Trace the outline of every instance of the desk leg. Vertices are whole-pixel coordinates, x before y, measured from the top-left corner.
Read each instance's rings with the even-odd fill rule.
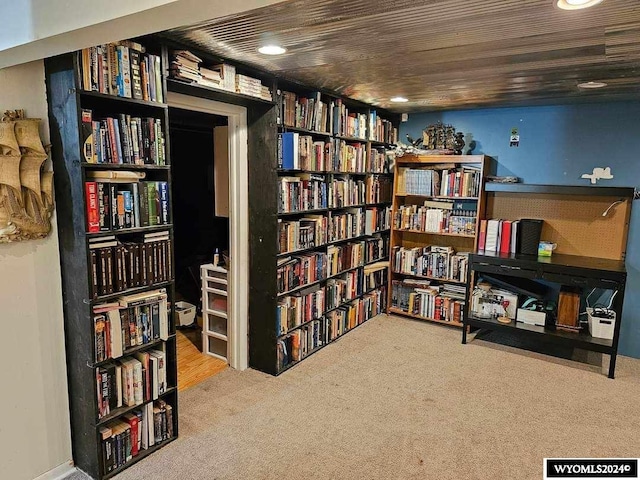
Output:
[[[467,335],[468,325],[464,324],[463,326],[462,339],[462,344],[466,344],[467,342]]]
[[[615,353],[610,356],[609,371],[608,378],[613,379],[614,379],[615,370],[617,355],[617,353]]]

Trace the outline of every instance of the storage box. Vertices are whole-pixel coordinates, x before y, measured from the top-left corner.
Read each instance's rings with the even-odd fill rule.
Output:
[[[517,321],[520,322],[532,325],[545,326],[546,318],[546,312],[535,311],[526,309],[518,308],[517,311]]]
[[[593,308],[587,308],[589,330],[592,337],[606,339],[613,339],[616,320],[616,313],[612,311],[612,318],[593,316]]]
[[[181,301],[175,303],[175,308],[174,321],[176,326],[187,326],[193,324],[195,319],[196,313],[196,306],[187,302]]]

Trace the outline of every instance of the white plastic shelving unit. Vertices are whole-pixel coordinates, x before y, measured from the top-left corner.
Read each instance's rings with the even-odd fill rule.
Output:
[[[202,297],[203,331],[202,335],[203,349],[204,353],[223,360],[229,363],[229,333],[228,304],[227,300],[228,294],[228,273],[226,269],[209,264],[201,265]]]

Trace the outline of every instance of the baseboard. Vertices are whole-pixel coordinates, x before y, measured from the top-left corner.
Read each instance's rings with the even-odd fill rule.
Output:
[[[61,480],[69,475],[75,471],[76,471],[76,468],[71,461],[69,461],[60,465],[41,475],[35,478],[34,480]]]

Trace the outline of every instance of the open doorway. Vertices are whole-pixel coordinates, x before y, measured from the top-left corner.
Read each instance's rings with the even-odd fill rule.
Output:
[[[176,310],[180,312],[176,317],[178,370],[178,389],[183,390],[193,386],[225,369],[228,364],[237,369],[245,369],[247,364],[246,322],[248,270],[241,260],[248,257],[246,194],[246,114],[242,107],[228,106],[207,100],[175,94],[169,97],[169,126],[171,143],[175,272]]]

